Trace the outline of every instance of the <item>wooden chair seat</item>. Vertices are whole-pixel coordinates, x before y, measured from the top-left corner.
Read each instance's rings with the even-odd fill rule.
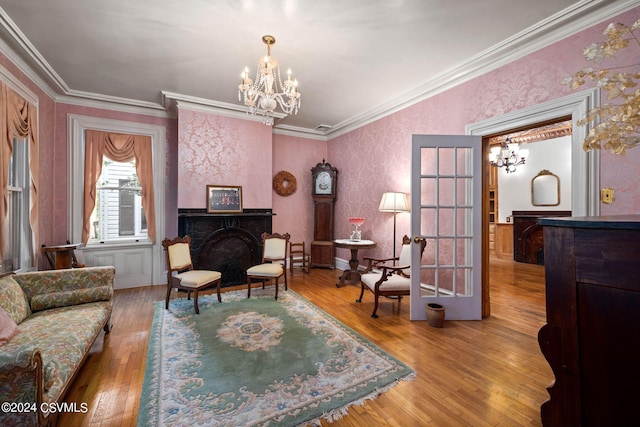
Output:
[[[283,268],[282,264],[275,264],[272,263],[268,264],[263,264],[257,265],[252,267],[247,270],[247,274],[251,276],[264,276],[273,278],[281,276],[283,272]]]
[[[177,274],[173,278],[179,279],[181,287],[188,288],[192,288],[199,289],[210,284],[210,283],[221,279],[221,273],[216,271],[202,270],[192,270]]]
[[[394,292],[409,291],[411,282],[410,278],[399,275],[400,274],[387,274],[387,279],[381,282],[378,288],[379,292],[383,292],[390,291]],[[375,291],[376,285],[380,280],[383,274],[381,273],[370,273],[361,275],[361,280],[371,291]],[[391,271],[387,272],[391,273]]]

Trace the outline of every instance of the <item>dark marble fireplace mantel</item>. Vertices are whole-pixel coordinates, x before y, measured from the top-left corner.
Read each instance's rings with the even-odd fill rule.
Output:
[[[259,263],[262,256],[262,241],[261,236],[263,232],[272,233],[272,218],[273,214],[271,209],[246,209],[240,214],[208,214],[205,209],[178,209],[178,235],[183,236],[187,235],[191,236],[191,252],[194,268],[214,270],[222,272],[222,286],[233,286],[246,283],[246,270],[250,267]]]

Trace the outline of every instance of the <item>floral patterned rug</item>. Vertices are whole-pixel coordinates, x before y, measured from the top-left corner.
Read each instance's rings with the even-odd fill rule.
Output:
[[[163,301],[156,304],[148,351],[144,383],[140,403],[138,426],[279,426],[320,425],[319,419],[333,420],[345,415],[349,406],[374,398],[401,380],[413,379],[414,371],[291,290],[280,292],[276,302],[273,289],[252,291],[251,299],[246,299],[246,290],[224,293],[221,305],[214,297],[204,296],[199,299],[200,315],[194,314],[193,303],[185,298],[172,299],[169,310],[165,310]]]

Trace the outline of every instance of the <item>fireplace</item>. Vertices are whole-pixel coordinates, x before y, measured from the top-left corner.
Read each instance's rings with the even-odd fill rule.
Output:
[[[208,214],[205,209],[178,209],[178,235],[183,236],[187,235],[191,236],[191,254],[195,269],[207,269],[221,272],[223,287],[233,286],[246,283],[246,270],[250,267],[259,263],[262,257],[262,243],[261,234],[265,232],[272,233],[272,220],[273,212],[269,209],[246,209],[240,214]]]

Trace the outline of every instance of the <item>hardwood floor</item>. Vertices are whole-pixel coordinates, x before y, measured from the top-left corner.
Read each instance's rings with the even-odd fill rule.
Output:
[[[337,289],[335,285],[341,270],[311,269],[310,273],[296,272],[288,277],[291,288],[413,368],[418,374],[412,382],[403,382],[363,406],[353,406],[345,417],[330,426],[540,426],[540,406],[548,397],[546,387],[553,381],[553,374],[540,351],[537,341],[537,332],[545,322],[544,267],[494,259],[491,263],[491,317],[482,321],[445,321],[444,329],[434,328],[423,322],[409,321],[409,301],[381,300],[378,319],[372,319],[373,297],[366,293],[362,304],[355,303],[360,288],[352,285]],[[100,337],[66,397],[66,402],[87,403],[89,410],[87,414],[60,414],[58,426],[135,426],[145,368],[148,338],[153,316],[153,302],[164,299],[165,286],[116,291],[113,316],[114,328],[110,334]]]

